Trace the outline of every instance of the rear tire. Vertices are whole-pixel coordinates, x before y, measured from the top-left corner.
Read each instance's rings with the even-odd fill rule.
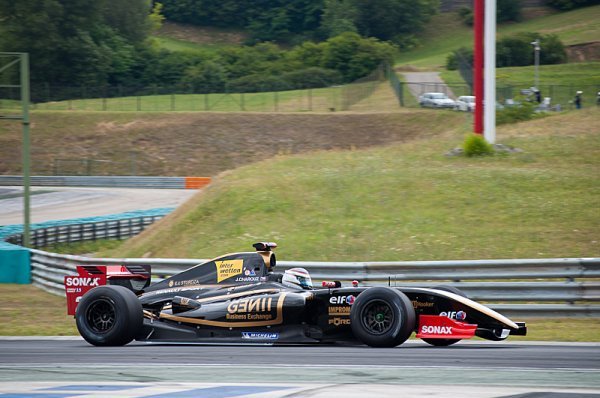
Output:
[[[101,346],[120,346],[131,342],[141,330],[143,322],[143,311],[141,303],[134,293],[125,287],[113,285],[114,286],[100,286],[93,289],[84,295],[77,307],[75,318],[77,327],[82,337],[92,345]]]
[[[394,347],[401,344],[408,339],[415,327],[416,318],[413,306],[408,297],[398,290],[382,287],[375,287],[366,290],[359,294],[352,306],[350,317],[352,331],[356,338],[365,344],[374,347]]]

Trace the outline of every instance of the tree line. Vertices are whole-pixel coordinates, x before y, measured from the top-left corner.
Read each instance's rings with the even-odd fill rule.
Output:
[[[524,66],[533,65],[535,60],[534,49],[531,43],[539,39],[541,49],[539,60],[540,64],[557,64],[567,62],[567,55],[563,44],[556,34],[542,34],[534,32],[522,32],[499,39],[496,43],[496,67]],[[473,49],[470,47],[462,47],[452,52],[447,58],[446,67],[449,70],[471,68],[473,61]]]
[[[365,38],[354,32],[346,32],[319,42],[306,41],[285,50],[271,42],[260,42],[250,46],[232,47],[202,52],[174,52],[161,49],[148,37],[153,27],[161,18],[159,3],[152,5],[149,0],[46,0],[42,2],[35,0],[0,0],[0,51],[29,52],[31,60],[31,79],[33,85],[46,83],[56,86],[86,86],[95,87],[108,85],[141,86],[155,85],[176,87],[189,92],[199,92],[280,90],[324,86],[352,81],[366,75],[383,62],[392,62],[397,48],[393,44],[373,38]],[[224,19],[231,18],[235,10],[224,11],[235,4],[224,2],[219,10]],[[311,26],[305,17],[302,26]]]
[[[324,40],[346,32],[354,32],[366,37],[373,37],[383,40],[401,43],[409,36],[419,32],[439,8],[439,0],[271,0],[267,1],[245,0],[162,0],[165,18],[173,21],[205,26],[241,28],[250,33],[250,43],[261,41],[276,41],[296,44],[308,40]]]
[[[0,51],[29,52],[31,59],[31,79],[33,85],[47,83],[57,86],[173,86],[193,92],[281,90],[323,86],[349,82],[366,75],[382,62],[392,62],[396,51],[416,45],[416,35],[427,23],[439,7],[438,0],[215,0],[164,0],[160,3],[149,0],[0,0]],[[173,52],[161,49],[149,37],[164,17],[171,20],[206,26],[235,27],[247,29],[252,35],[246,46],[194,53]],[[526,59],[524,41],[516,43],[499,43],[499,66],[513,65]],[[598,0],[547,0],[549,4],[565,9],[591,4]],[[520,0],[498,0],[499,11],[511,16],[520,6]],[[10,75],[5,72],[0,78],[8,79]],[[273,42],[286,45],[284,49]]]

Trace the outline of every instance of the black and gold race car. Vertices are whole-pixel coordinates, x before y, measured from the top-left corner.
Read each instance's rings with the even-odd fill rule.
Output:
[[[294,268],[281,273],[274,272],[276,261],[273,243],[262,242],[254,245],[257,251],[228,254],[200,264],[152,285],[150,267],[137,265],[107,266],[77,266],[79,276],[65,276],[65,283],[69,313],[75,316],[78,330],[85,340],[96,346],[123,345],[135,340],[150,342],[292,344],[351,342],[362,343],[375,347],[392,347],[402,344],[415,331],[417,337],[434,346],[447,346],[475,336],[490,340],[504,340],[510,335],[526,335],[526,324],[513,321],[485,306],[469,299],[460,291],[450,286],[440,286],[435,288],[395,287],[361,287],[356,280],[348,287],[342,287],[340,282],[323,282],[322,287],[314,288],[309,274],[304,268]]]

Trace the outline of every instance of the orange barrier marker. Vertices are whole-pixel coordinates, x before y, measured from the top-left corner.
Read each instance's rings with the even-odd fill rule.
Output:
[[[185,188],[188,189],[199,189],[204,187],[210,183],[212,178],[208,177],[185,177]]]

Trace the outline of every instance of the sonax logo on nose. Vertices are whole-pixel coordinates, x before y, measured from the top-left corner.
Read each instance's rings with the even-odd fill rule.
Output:
[[[434,334],[452,334],[452,327],[440,326],[422,326],[421,331],[421,333]]]

